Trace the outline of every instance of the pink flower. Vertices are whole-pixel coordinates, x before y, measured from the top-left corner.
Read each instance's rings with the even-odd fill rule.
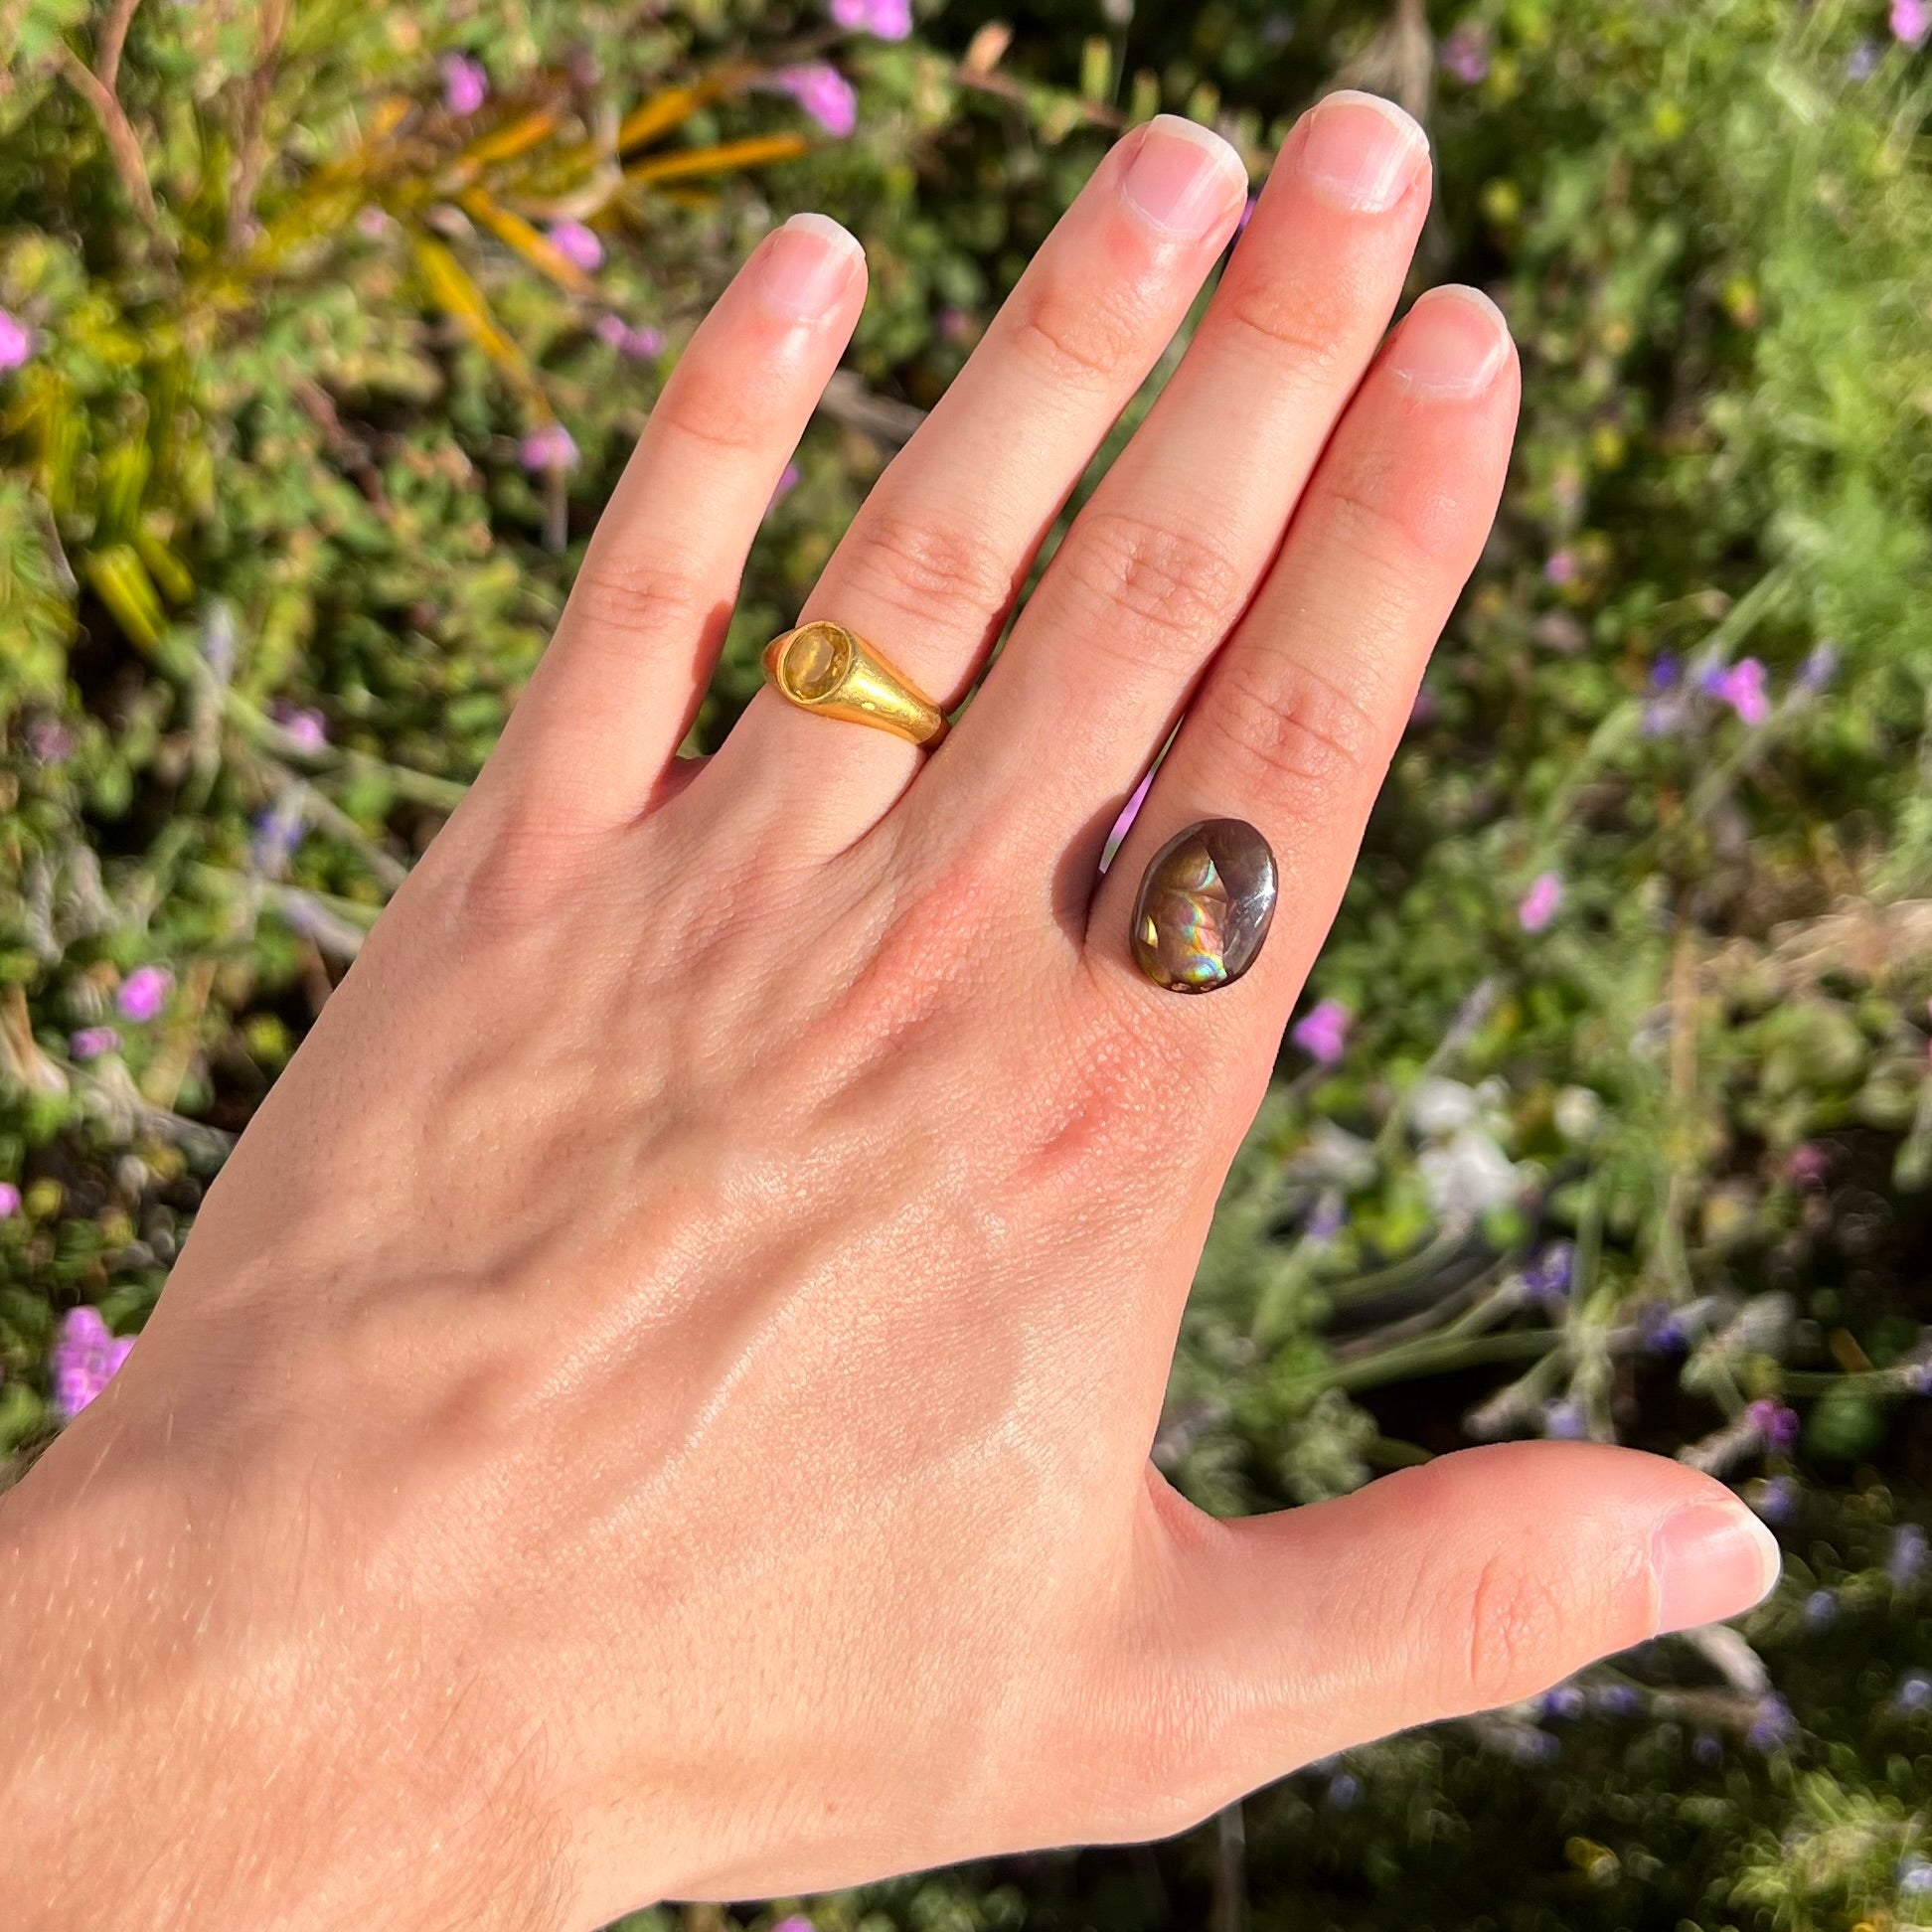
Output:
[[[574,467],[578,459],[578,450],[567,429],[558,422],[543,424],[525,436],[520,447],[520,459],[524,468],[533,473],[548,470],[566,471]]]
[[[1830,1156],[1825,1148],[1814,1142],[1805,1142],[1793,1149],[1788,1160],[1788,1171],[1793,1181],[1804,1187],[1817,1188],[1823,1185],[1830,1171]]]
[[[796,461],[787,463],[775,486],[767,507],[767,513],[795,488],[801,479],[802,473]]]
[[[1258,196],[1250,193],[1245,200],[1241,214],[1237,222],[1237,234],[1244,232],[1252,219],[1258,204]]]
[[[22,1204],[22,1197],[19,1188],[11,1183],[0,1183],[0,1219],[10,1218],[20,1211]]]
[[[452,114],[467,115],[476,112],[489,97],[488,78],[481,65],[466,56],[450,54],[441,63],[445,105]]]
[[[663,333],[654,327],[633,328],[617,315],[608,314],[599,318],[593,328],[600,340],[631,359],[649,360],[661,354],[665,344]]]
[[[1889,25],[1894,38],[1905,45],[1916,48],[1932,33],[1932,7],[1927,0],[1892,0],[1889,15]]]
[[[831,0],[828,11],[836,24],[850,31],[867,31],[882,39],[900,40],[907,38],[911,31],[910,0]]]
[[[1535,879],[1518,906],[1518,915],[1521,926],[1526,932],[1538,933],[1548,925],[1561,903],[1563,895],[1563,883],[1559,873],[1547,870]]]
[[[549,239],[564,256],[579,269],[589,273],[601,266],[604,258],[603,244],[595,233],[583,223],[565,220],[552,224],[548,231]]]
[[[33,350],[33,333],[9,311],[0,307],[0,371],[16,369],[28,360]]]
[[[1577,574],[1577,564],[1573,553],[1565,548],[1552,553],[1546,561],[1543,569],[1544,580],[1559,586],[1572,582]]]
[[[132,972],[119,988],[116,1003],[122,1015],[131,1021],[142,1023],[152,1020],[164,1005],[172,985],[171,976],[166,969],[156,965],[144,965]]]
[[[1333,1065],[1343,1057],[1353,1019],[1349,1009],[1339,1001],[1328,999],[1320,1002],[1291,1029],[1290,1039],[1320,1064]]]
[[[309,753],[320,752],[329,742],[326,722],[320,712],[312,708],[283,707],[278,709],[276,716],[280,728],[296,749]]]
[[[66,1419],[72,1420],[100,1394],[133,1348],[133,1338],[115,1338],[96,1309],[81,1306],[66,1315],[51,1360],[57,1406]]]
[[[1139,782],[1120,812],[1103,846],[1100,865],[1102,871],[1108,869],[1141,810],[1155,776],[1155,768],[1150,768]]]
[[[99,1026],[80,1030],[72,1036],[69,1044],[72,1056],[77,1060],[87,1061],[113,1050],[120,1045],[120,1036],[113,1027]]]
[[[1440,63],[1449,73],[1466,85],[1477,85],[1489,75],[1490,61],[1486,35],[1481,25],[1467,24],[1452,31],[1441,44]]]
[[[1704,689],[1729,706],[1747,725],[1760,724],[1769,715],[1765,667],[1756,658],[1747,658],[1706,678]]]
[[[857,126],[857,94],[849,82],[830,64],[811,63],[779,71],[775,82],[829,133],[841,137],[850,135]]]
[[[813,1922],[807,1917],[801,1914],[792,1914],[780,1921],[772,1928],[772,1932],[815,1932]]]
[[[372,204],[361,208],[355,219],[355,227],[365,237],[373,240],[385,237],[391,226],[391,219],[385,210]]]

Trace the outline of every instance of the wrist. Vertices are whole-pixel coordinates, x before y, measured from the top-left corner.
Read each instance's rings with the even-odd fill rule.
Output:
[[[92,1469],[82,1485],[70,1480],[85,1455],[60,1458],[0,1500],[0,1627],[9,1631],[9,1670],[0,1677],[0,1802],[16,1852],[8,1893],[24,1932],[79,1923],[319,1927],[355,1924],[538,1927],[572,1923],[572,1856],[540,1792],[541,1754],[491,1718],[487,1685],[450,1685],[439,1708],[426,1703],[404,1658],[391,1658],[390,1682],[369,1673],[356,1630],[306,1631],[286,1617],[285,1565],[271,1559],[250,1570],[213,1525],[234,1512],[197,1513],[161,1480]]]

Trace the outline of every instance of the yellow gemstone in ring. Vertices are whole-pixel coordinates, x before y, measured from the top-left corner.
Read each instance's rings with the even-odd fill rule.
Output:
[[[855,632],[833,622],[819,620],[779,635],[765,647],[762,660],[767,681],[792,705],[837,720],[869,724],[930,749],[944,736],[947,726],[940,710]]]

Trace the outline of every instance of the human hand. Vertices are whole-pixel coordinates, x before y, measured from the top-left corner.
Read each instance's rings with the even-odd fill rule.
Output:
[[[803,715],[765,691],[708,764],[677,762],[762,508],[859,312],[864,265],[844,233],[808,217],[765,242],[683,356],[591,548],[559,633],[488,769],[403,888],[227,1167],[129,1366],[5,1503],[13,1678],[0,1692],[34,1923],[590,1925],[651,1897],[792,1893],[997,1851],[1172,1832],[1298,1763],[1398,1727],[1531,1693],[1602,1652],[1745,1607],[1775,1574],[1770,1540],[1720,1486],[1678,1464],[1600,1447],[1527,1443],[1446,1458],[1332,1504],[1241,1525],[1208,1521],[1147,1463],[1181,1307],[1219,1186],[1337,900],[1427,653],[1485,540],[1507,460],[1519,376],[1501,317],[1466,290],[1426,296],[1383,345],[1430,193],[1420,134],[1383,105],[1341,94],[1297,127],[1179,371],[1056,554],[983,689],[937,753]],[[950,704],[970,687],[1060,505],[1234,231],[1245,187],[1232,153],[1202,130],[1164,119],[1119,144],[837,551],[807,610],[851,625]],[[1175,998],[1135,970],[1128,914],[1146,861],[1177,829],[1210,815],[1252,820],[1278,858],[1281,910],[1254,970],[1211,998]],[[1188,716],[1116,865],[1095,883],[1104,831],[1184,707]]]

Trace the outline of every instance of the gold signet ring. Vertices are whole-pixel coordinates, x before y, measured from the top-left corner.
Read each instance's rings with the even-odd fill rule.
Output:
[[[781,634],[766,646],[761,658],[766,680],[792,705],[829,718],[871,725],[931,749],[943,738],[948,726],[937,707],[883,659],[871,645],[850,630],[829,621],[815,621]]]

